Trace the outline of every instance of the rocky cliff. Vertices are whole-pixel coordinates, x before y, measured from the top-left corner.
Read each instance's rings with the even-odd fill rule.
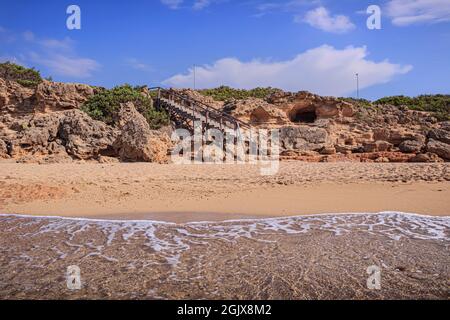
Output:
[[[167,135],[150,129],[144,117],[137,111],[132,103],[123,106],[131,116],[126,117],[126,111],[121,111],[119,115],[124,125],[110,126],[102,122],[94,120],[79,109],[86,100],[95,93],[97,89],[84,84],[71,84],[43,81],[34,89],[27,88],[13,81],[5,80],[0,78],[0,159],[8,159],[20,162],[37,162],[41,163],[56,162],[68,162],[76,160],[91,161],[142,161],[167,162],[168,139]]]
[[[438,162],[450,160],[450,126],[449,122],[439,122],[431,113],[406,109],[387,105],[361,105],[356,102],[352,103],[339,98],[319,96],[308,92],[288,93],[279,91],[263,99],[251,98],[243,100],[232,100],[224,105],[222,110],[257,127],[266,128],[280,128],[281,134],[282,156],[286,159],[296,159],[310,161],[332,161],[421,162]]]
[[[180,90],[180,92],[230,114],[257,127],[266,128],[280,128],[282,158],[309,161],[417,162],[441,162],[450,160],[450,122],[439,122],[431,113],[385,105],[365,105],[332,97],[323,97],[306,92],[290,93],[276,91],[264,99],[252,98],[219,102],[191,90]],[[59,83],[44,81],[34,88],[25,87],[14,81],[0,79],[0,159],[22,162],[68,162],[76,160],[83,161],[135,161],[168,162],[167,153],[171,146],[168,134],[151,130],[145,119],[136,109],[132,103],[121,104],[116,125],[110,125],[94,120],[80,109],[84,102],[99,90],[88,85]]]

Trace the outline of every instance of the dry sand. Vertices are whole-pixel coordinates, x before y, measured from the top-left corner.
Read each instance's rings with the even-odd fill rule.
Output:
[[[316,299],[449,299],[450,259],[450,223],[449,212],[450,196],[448,164],[366,164],[344,163],[313,164],[285,162],[276,176],[262,177],[255,166],[185,166],[142,164],[73,164],[44,165],[0,164],[0,214],[22,213],[26,216],[0,215],[0,298],[67,299]],[[66,285],[66,268],[72,265],[81,267],[82,290],[69,290]],[[381,271],[381,290],[371,290],[367,288],[368,266],[378,266]],[[377,212],[386,210],[421,213],[428,216],[411,215],[395,212],[375,214],[345,214],[351,212]],[[56,215],[76,218],[32,217],[28,215]],[[311,213],[340,213],[323,215],[283,217]],[[255,218],[259,219],[224,222],[220,220]],[[217,222],[191,222],[206,220]],[[157,222],[139,219],[162,220]]]
[[[435,215],[448,215],[450,205],[449,164],[393,164],[327,163],[311,164],[296,162],[284,162],[276,176],[261,176],[258,167],[246,165],[181,165],[129,164],[66,164],[44,165],[0,164],[0,212],[5,213],[117,219],[149,219],[176,222],[205,221],[325,213],[399,211]]]

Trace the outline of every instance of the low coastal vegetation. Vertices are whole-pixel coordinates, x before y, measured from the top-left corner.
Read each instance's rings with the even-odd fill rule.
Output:
[[[83,104],[82,109],[94,119],[102,121],[112,126],[115,122],[116,115],[122,103],[133,102],[136,108],[145,118],[149,124],[151,129],[157,129],[169,123],[169,118],[167,113],[162,110],[156,110],[153,105],[151,97],[145,93],[145,87],[134,87],[127,84],[121,86],[117,86],[111,89],[100,89],[99,92],[92,96]]]
[[[260,98],[262,99],[269,95],[281,90],[269,87],[265,88],[258,87],[250,90],[240,89],[236,89],[226,86],[219,86],[221,87],[210,89],[203,89],[198,91],[202,94],[211,97],[217,101],[227,101],[233,99],[240,100],[238,99],[256,98]]]
[[[404,106],[412,110],[425,111],[432,112],[440,120],[445,121],[450,120],[450,95],[435,94],[437,95],[422,95],[415,97],[409,97],[401,95],[399,96],[384,97],[374,102],[374,104],[385,105]]]
[[[26,87],[33,88],[37,87],[37,85],[43,81],[39,71],[32,68],[26,68],[22,66],[9,62],[0,63],[0,77],[6,80],[10,80],[15,81],[22,85]]]

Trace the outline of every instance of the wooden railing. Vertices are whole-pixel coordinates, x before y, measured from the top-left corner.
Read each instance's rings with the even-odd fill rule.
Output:
[[[252,127],[247,123],[242,121],[220,110],[218,110],[203,102],[192,98],[186,95],[176,91],[172,89],[166,89],[159,87],[153,87],[148,89],[151,91],[156,91],[157,95],[156,99],[158,104],[162,103],[161,102],[161,98],[164,98],[170,101],[181,105],[190,110],[195,114],[199,114],[205,117],[207,124],[209,119],[217,122],[224,126],[231,123],[231,128],[236,130],[242,128],[246,129],[250,129]]]

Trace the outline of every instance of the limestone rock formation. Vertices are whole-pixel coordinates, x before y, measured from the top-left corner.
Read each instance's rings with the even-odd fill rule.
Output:
[[[82,84],[62,83],[44,81],[38,85],[35,93],[36,97],[36,106],[40,112],[57,111],[72,109],[77,109],[91,96],[96,93],[95,92],[94,88],[90,86]]]
[[[448,144],[443,142],[430,139],[426,147],[428,152],[437,154],[440,157],[446,160],[450,160],[450,144]]]
[[[230,100],[225,104],[192,90],[176,90],[181,94],[185,94],[245,121],[258,128],[279,128],[282,158],[307,161],[414,162],[429,162],[450,161],[450,122],[440,122],[428,113],[394,106],[363,106],[332,97],[323,97],[306,92],[290,93],[279,91],[263,99],[252,98],[240,100]],[[105,162],[134,161],[168,162],[167,154],[172,144],[169,137],[170,127],[160,131],[152,131],[144,118],[131,103],[122,105],[114,127],[94,120],[78,109],[92,95],[99,89],[80,84],[67,84],[44,81],[34,89],[27,88],[14,81],[0,79],[0,159],[22,162],[63,162],[80,160]],[[148,90],[143,89],[142,94],[149,95]]]
[[[35,105],[35,101],[34,90],[29,88],[24,87],[16,82],[12,81],[8,81],[0,78],[0,115],[11,114],[22,114],[33,111]]]
[[[0,158],[6,159],[4,158],[9,158],[7,145],[1,138],[0,141]]]
[[[118,114],[120,134],[114,144],[114,147],[121,161],[139,161],[163,163],[168,161],[167,151],[168,149],[169,137],[156,131],[152,131],[144,117],[137,111],[133,103],[122,104]]]
[[[280,133],[280,143],[283,149],[288,150],[296,150],[301,152],[306,151],[319,151],[327,146],[328,141],[328,134],[326,130],[321,128],[312,127],[306,126],[290,126],[288,127],[282,127]]]
[[[78,159],[86,160],[91,159],[96,159],[101,155],[106,156],[113,155],[114,153],[112,146],[118,134],[116,130],[102,122],[94,120],[80,110],[69,110],[71,111],[66,111],[60,121],[58,133],[58,138],[60,138],[68,154]]]
[[[438,128],[439,129],[434,129],[430,130],[428,134],[428,138],[448,144],[450,144],[450,130],[448,129],[446,130]]]
[[[425,145],[422,141],[412,140],[405,140],[399,145],[399,149],[401,152],[408,153],[420,153],[420,152],[423,148]]]
[[[244,100],[234,100],[227,103],[222,110],[241,120],[255,126],[262,125],[286,125],[290,122],[285,112],[284,112],[275,106],[261,99],[253,98],[249,98]]]

